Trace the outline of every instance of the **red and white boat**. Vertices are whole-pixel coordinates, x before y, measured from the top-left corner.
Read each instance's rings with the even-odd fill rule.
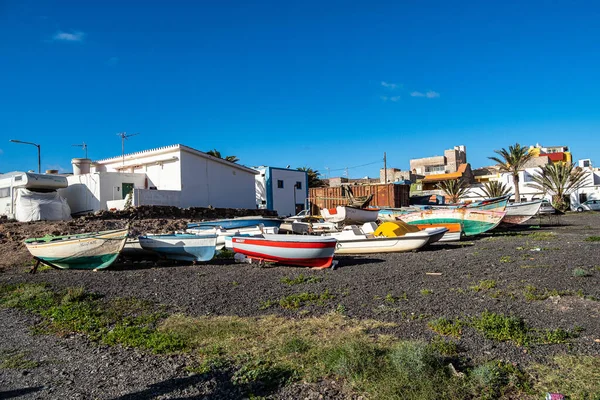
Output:
[[[332,264],[337,241],[336,238],[315,236],[297,235],[264,234],[259,236],[235,236],[231,238],[231,245],[235,253],[242,254],[252,259],[263,261],[292,265],[319,268],[329,268]]]

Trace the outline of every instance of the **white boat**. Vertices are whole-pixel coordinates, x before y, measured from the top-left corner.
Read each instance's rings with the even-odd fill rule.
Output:
[[[164,258],[175,260],[189,261],[193,262],[200,261],[210,261],[214,256],[216,248],[216,241],[217,237],[214,233],[202,235],[177,233],[175,234],[167,234],[147,235],[139,237],[139,243],[143,249],[147,250],[154,251]]]
[[[537,214],[542,204],[542,199],[527,202],[515,203],[509,203],[506,208],[506,214],[502,220],[502,224],[522,224],[526,222],[530,219]]]
[[[380,236],[381,230],[372,231],[372,224],[365,224],[361,227],[354,225],[345,227],[341,232],[326,234],[326,236],[336,238],[338,242],[335,253],[338,254],[368,254],[379,253],[402,252],[417,250],[430,243],[440,240],[448,230],[445,228],[428,228],[424,230],[417,230],[413,232],[406,232],[396,236]]]
[[[372,222],[377,221],[379,209],[366,209],[347,206],[338,206],[334,208],[326,208],[320,210],[321,215],[326,222],[342,223],[347,225],[354,224],[362,224],[366,222]]]
[[[290,224],[291,225],[291,229],[294,234],[299,234],[303,235],[310,234],[318,234],[330,232],[334,232],[339,231],[338,224],[331,222],[307,222],[295,221]]]
[[[198,235],[215,234],[217,237],[215,246],[217,250],[221,250],[226,246],[226,237],[241,236],[252,236],[265,234],[278,234],[279,228],[275,226],[270,226],[266,227],[262,225],[242,228],[223,229],[218,227],[206,228],[190,228],[186,229],[186,233],[189,233]]]
[[[318,236],[304,235],[279,235],[265,234],[261,236],[234,236],[229,239],[234,252],[256,260],[271,262],[277,262],[283,264],[321,268],[327,268],[332,265],[335,248],[337,242],[335,238]]]

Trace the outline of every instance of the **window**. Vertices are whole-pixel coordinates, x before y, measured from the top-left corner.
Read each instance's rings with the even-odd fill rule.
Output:
[[[298,189],[302,189],[302,183],[299,181],[297,181],[295,186],[297,190]]]
[[[282,180],[277,180],[277,187],[281,189],[284,188],[284,181]]]
[[[443,165],[438,165],[434,166],[425,166],[425,172],[429,172],[444,173],[445,171],[445,166]]]
[[[579,202],[582,203],[586,201],[587,199],[587,194],[585,193],[580,193],[579,196]]]
[[[10,188],[0,188],[0,198],[9,197],[10,197]]]

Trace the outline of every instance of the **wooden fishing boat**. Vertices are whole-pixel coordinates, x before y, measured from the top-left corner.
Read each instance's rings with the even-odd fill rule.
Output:
[[[128,229],[115,230],[60,236],[47,235],[43,237],[26,239],[24,244],[35,259],[50,266],[62,269],[86,269],[90,270],[107,268],[116,260],[124,246],[127,238]]]
[[[338,242],[335,251],[336,254],[366,254],[400,252],[413,251],[419,249],[428,244],[440,240],[447,231],[447,228],[430,228],[425,230],[421,230],[417,227],[406,224],[406,227],[399,226],[400,220],[399,223],[387,222],[383,224],[371,233],[369,228],[370,224],[364,224],[362,228],[355,225],[345,227],[341,232],[324,234],[324,236],[336,238]]]
[[[398,216],[399,219],[409,224],[417,225],[420,224],[435,224],[458,223],[462,225],[463,232],[467,236],[471,236],[483,233],[496,227],[502,220],[506,213],[505,211],[491,211],[462,207],[457,208],[422,210]]]
[[[393,222],[398,220],[398,216],[409,213],[417,211],[424,209],[431,209],[432,207],[428,205],[411,205],[413,206],[398,208],[380,208],[378,212],[378,220],[382,222],[390,221]]]
[[[366,209],[347,206],[338,206],[334,208],[326,208],[320,210],[321,215],[326,222],[330,222],[348,224],[360,224],[377,220],[379,209]]]
[[[290,265],[311,267],[318,268],[327,268],[332,265],[335,248],[337,242],[335,238],[318,236],[302,235],[277,235],[265,234],[261,236],[233,236],[231,239],[231,245],[235,253],[242,254],[250,258],[262,261],[273,262]]]
[[[505,211],[507,206],[510,195],[505,196],[497,197],[466,204],[458,204],[436,205],[431,208],[438,209],[467,208],[480,210],[493,211]]]
[[[251,227],[262,225],[265,227],[275,227],[279,228],[283,220],[276,218],[267,218],[259,216],[250,216],[246,217],[242,217],[230,219],[223,219],[191,223],[187,224],[187,229],[200,228],[219,227],[225,229],[235,229]]]
[[[542,199],[538,200],[530,201],[529,202],[513,203],[508,204],[506,208],[506,214],[502,221],[502,225],[509,225],[522,224],[526,222],[530,219],[537,214],[542,204]]]
[[[443,227],[447,229],[447,231],[439,241],[441,242],[445,242],[460,241],[462,236],[462,231],[463,231],[461,223],[425,223],[423,224],[412,224],[420,229],[439,228]]]
[[[162,258],[192,262],[201,261],[209,261],[214,257],[216,246],[217,235],[213,233],[201,235],[188,233],[176,233],[174,234],[162,234],[139,236],[139,242],[143,249],[153,251],[159,254]]]

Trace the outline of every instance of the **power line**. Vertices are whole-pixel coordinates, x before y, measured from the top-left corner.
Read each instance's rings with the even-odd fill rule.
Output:
[[[336,169],[331,169],[327,168],[329,172],[334,171],[344,171],[348,169],[360,168],[361,167],[377,164],[379,164],[382,162],[380,161],[374,161],[376,162],[372,162],[365,164],[349,167],[340,168]]]

